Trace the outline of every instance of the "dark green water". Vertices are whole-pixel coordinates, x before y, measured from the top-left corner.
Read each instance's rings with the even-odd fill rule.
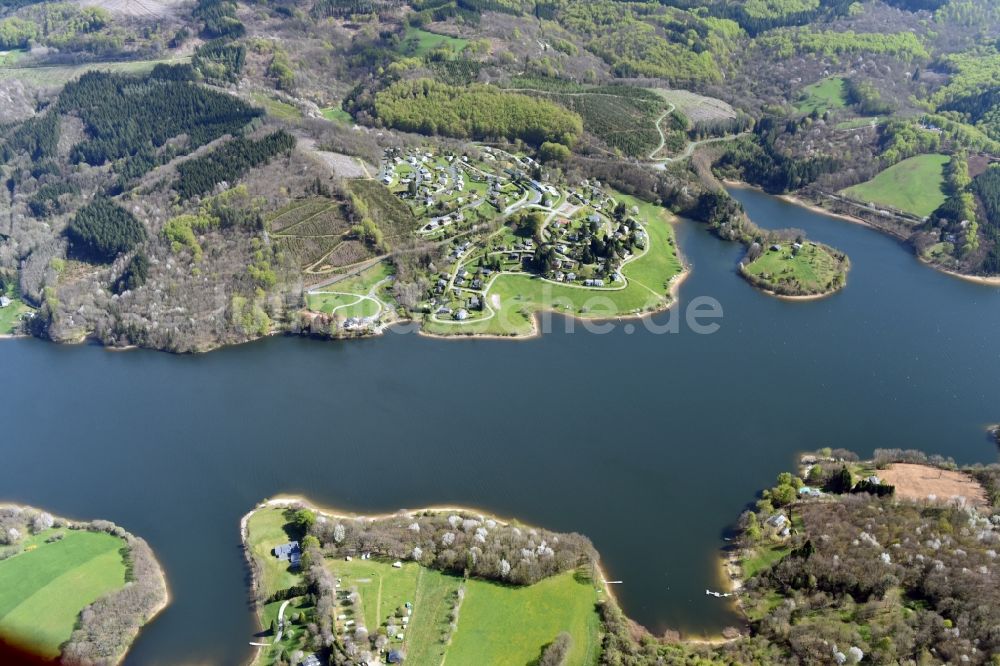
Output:
[[[594,539],[628,614],[658,632],[669,626],[713,632],[732,620],[722,602],[704,595],[705,587],[718,587],[716,555],[727,527],[761,487],[794,462],[796,451],[830,445],[868,452],[877,447],[914,447],[953,456],[963,462],[996,460],[997,452],[982,432],[985,424],[1000,420],[1000,290],[962,282],[923,267],[894,241],[859,226],[817,215],[754,192],[736,191],[760,225],[797,227],[850,253],[854,266],[846,289],[829,300],[790,304],[757,293],[734,273],[740,250],[685,222],[678,229],[680,244],[695,269],[681,290],[682,304],[698,296],[714,296],[725,309],[720,331],[713,335],[613,331],[607,335],[553,333],[530,342],[444,341],[392,334],[375,340],[334,343],[279,338],[194,358],[151,352],[111,353],[96,347],[63,347],[31,340],[0,342],[4,426],[0,430],[0,499],[34,504],[71,517],[111,519],[149,540],[165,567],[174,601],[138,639],[129,664],[240,663],[248,656],[253,624],[238,533],[238,519],[260,499],[279,493],[303,493],[324,504],[363,512],[459,502]]]

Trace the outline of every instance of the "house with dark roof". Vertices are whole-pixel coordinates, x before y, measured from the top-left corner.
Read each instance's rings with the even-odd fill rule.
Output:
[[[272,550],[279,561],[288,561],[294,567],[300,566],[301,560],[302,551],[299,542],[294,541],[277,546]]]

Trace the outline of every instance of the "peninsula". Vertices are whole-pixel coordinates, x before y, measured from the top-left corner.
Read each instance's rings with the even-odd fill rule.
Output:
[[[146,542],[108,521],[98,520],[88,522],[70,521],[30,507],[4,505],[0,509],[0,640],[49,659],[71,664],[99,663],[114,664],[121,661],[142,627],[156,616],[168,603],[168,592],[163,572]]]

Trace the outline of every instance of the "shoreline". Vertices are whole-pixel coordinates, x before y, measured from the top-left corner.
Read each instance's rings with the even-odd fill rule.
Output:
[[[802,198],[794,194],[784,194],[780,195],[772,195],[785,202],[805,209],[818,214],[845,221],[862,226],[898,240],[901,244],[905,244],[907,239],[896,234],[891,233],[859,217],[830,211],[817,204]],[[910,252],[921,264],[940,273],[968,282],[993,287],[1000,287],[1000,276],[987,276],[964,274],[927,261],[916,252]],[[728,186],[764,192],[760,187],[738,181],[724,180],[723,182]]]
[[[429,505],[416,508],[402,508],[398,510],[373,513],[354,512],[317,503],[302,495],[292,494],[279,494],[259,502],[240,519],[241,546],[251,572],[251,595],[255,594],[258,584],[253,554],[248,545],[248,522],[257,511],[282,507],[301,507],[310,509],[328,518],[347,520],[381,520],[404,516],[411,517],[423,513],[444,513],[448,512],[469,514],[491,518],[504,526],[515,525],[530,529],[545,529],[536,525],[471,506],[454,504]],[[593,547],[598,556],[594,564],[594,574],[601,579],[594,581],[595,586],[607,602],[613,603],[631,623],[653,636],[648,629],[628,616],[609,581],[613,580],[609,575],[597,549]],[[681,643],[697,645],[720,645],[737,640],[749,634],[738,628],[739,635],[730,639],[723,635],[724,628],[716,633],[700,634],[676,630],[681,637]],[[745,620],[739,593],[741,586],[738,579],[729,576],[726,567],[727,558],[722,558],[719,570],[719,582],[735,595],[725,601],[732,605],[741,619]],[[254,615],[258,630],[265,629],[260,625],[259,606],[254,601]],[[264,646],[255,646],[254,656],[249,663],[254,664]]]
[[[255,592],[258,584],[253,563],[253,556],[248,545],[248,521],[257,511],[270,508],[299,506],[310,509],[328,518],[348,520],[382,520],[402,516],[412,517],[421,513],[444,513],[449,512],[470,514],[488,517],[505,526],[515,525],[530,529],[544,529],[538,526],[515,519],[500,516],[495,513],[464,505],[432,505],[416,508],[406,508],[391,512],[369,513],[351,512],[319,504],[301,495],[281,494],[274,497],[262,500],[240,519],[241,546],[251,568],[251,593]],[[608,577],[598,553],[598,558],[594,565],[595,573],[601,580],[597,586],[606,598],[621,608],[619,601],[608,582]],[[254,604],[254,610],[259,629],[260,620],[256,601]],[[263,646],[257,646],[258,654]]]
[[[627,321],[641,321],[668,312],[679,304],[678,294],[680,286],[692,271],[686,265],[683,270],[672,278],[668,292],[664,299],[665,303],[660,307],[642,312],[624,313],[618,315],[589,317],[580,314],[563,312],[547,307],[533,310],[531,319],[532,325],[531,333],[520,335],[480,334],[475,332],[447,334],[427,332],[421,324],[417,334],[429,338],[449,340],[474,339],[517,341],[528,341],[543,337],[545,333],[539,328],[539,320],[545,315],[555,315],[586,324],[598,324]]]

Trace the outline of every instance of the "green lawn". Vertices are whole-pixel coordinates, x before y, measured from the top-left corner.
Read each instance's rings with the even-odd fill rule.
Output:
[[[468,40],[434,33],[410,26],[405,33],[403,44],[403,49],[406,54],[418,57],[422,57],[437,48],[444,46],[452,50],[460,52],[469,44]]]
[[[595,607],[598,592],[589,581],[578,581],[575,572],[568,572],[527,587],[509,587],[477,580],[468,581],[464,600],[460,609],[458,629],[448,650],[447,662],[451,664],[481,664],[521,666],[537,660],[544,646],[553,641],[559,633],[566,631],[572,636],[572,647],[566,663],[573,666],[596,663],[599,651],[599,620]]]
[[[371,317],[377,315],[380,310],[378,304],[369,299],[359,299],[359,297],[369,294],[373,287],[392,274],[392,266],[387,262],[380,262],[356,275],[319,289],[318,292],[341,292],[337,294],[321,293],[306,293],[306,305],[309,310],[330,314],[334,308],[339,308],[335,314],[344,318],[357,317]],[[377,295],[384,300],[388,297],[381,288]]]
[[[758,258],[742,268],[746,273],[767,283],[780,293],[787,291],[778,287],[787,287],[797,294],[816,294],[828,291],[841,272],[839,261],[824,248],[807,241],[800,250],[794,251],[790,243],[782,243],[779,250],[768,249]]]
[[[285,513],[289,510],[278,506],[255,510],[248,523],[248,542],[253,555],[261,564],[261,576],[260,583],[266,595],[270,595],[279,590],[301,583],[301,575],[291,571],[287,562],[279,561],[271,552],[275,546],[286,543],[290,540],[299,538],[293,525],[289,523]]]
[[[349,295],[325,293],[307,294],[306,300],[308,309],[312,311],[332,314],[336,309],[336,315],[343,318],[362,317],[374,317],[380,312],[381,308],[376,302],[369,298],[363,298],[358,295]]]
[[[371,290],[373,286],[382,281],[393,273],[392,266],[387,262],[383,261],[353,276],[344,279],[319,290],[337,291],[358,294],[366,294]]]
[[[947,195],[943,192],[944,180],[944,170],[949,160],[949,156],[938,154],[929,154],[912,157],[881,172],[868,182],[846,189],[842,193],[851,198],[868,203],[874,203],[892,207],[920,217],[928,216],[945,201]]]
[[[625,265],[622,272],[629,284],[623,289],[591,289],[569,286],[527,275],[502,275],[496,278],[487,295],[487,303],[492,307],[499,296],[500,308],[493,318],[468,323],[452,324],[430,321],[423,325],[428,332],[444,335],[461,335],[474,334],[523,336],[531,333],[534,313],[544,310],[593,319],[608,318],[656,309],[667,301],[670,281],[683,270],[668,212],[663,208],[616,193],[630,208],[634,205],[640,208],[639,218],[649,235],[649,248],[646,253]]]
[[[350,114],[342,109],[340,106],[332,106],[321,109],[321,113],[325,119],[335,122],[341,122],[350,124],[354,124],[354,120]]]
[[[32,308],[26,305],[13,294],[7,294],[12,300],[12,304],[5,308],[0,309],[0,335],[8,335],[19,331],[21,324],[21,316],[26,313],[32,312]]]
[[[263,108],[268,115],[281,120],[296,120],[303,116],[297,107],[281,101],[259,92],[253,92],[250,96],[252,103]]]
[[[796,105],[798,112],[804,114],[809,114],[815,111],[822,114],[828,110],[846,107],[846,95],[845,80],[841,77],[830,77],[805,87],[801,99]]]
[[[756,548],[750,556],[742,560],[741,564],[744,580],[747,580],[760,572],[768,569],[779,561],[791,552],[791,547],[783,546],[763,546]]]
[[[60,645],[70,637],[80,612],[88,605],[125,584],[126,569],[120,551],[125,545],[122,539],[102,532],[66,531],[63,539],[52,543],[44,543],[44,538],[62,530],[49,530],[28,544],[34,548],[0,562],[0,635],[38,651],[46,657],[56,657],[59,653]]]

